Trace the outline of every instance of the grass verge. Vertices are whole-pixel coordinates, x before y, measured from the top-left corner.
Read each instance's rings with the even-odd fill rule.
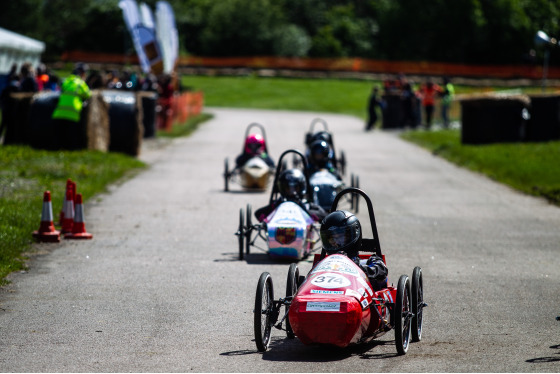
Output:
[[[545,198],[553,204],[560,206],[560,152],[560,141],[537,143],[506,143],[482,145],[462,145],[460,139],[460,133],[457,129],[431,132],[421,131],[412,131],[403,133],[402,138],[424,147],[458,165],[486,175],[491,178],[528,194]]]
[[[200,124],[209,120],[214,116],[205,112],[194,117],[190,118],[184,123],[175,123],[170,131],[161,130],[157,130],[157,137],[175,137],[188,136],[197,129]]]
[[[25,269],[25,252],[29,250],[33,241],[31,233],[39,228],[41,218],[43,191],[51,190],[53,209],[55,220],[62,207],[66,181],[69,177],[77,183],[78,192],[82,194],[85,200],[100,192],[104,191],[107,185],[125,176],[130,175],[145,167],[144,163],[132,157],[117,153],[105,153],[94,151],[67,151],[53,152],[38,150],[25,146],[1,146],[0,151],[0,208],[0,285],[6,282],[5,277],[11,272]]]
[[[318,79],[265,78],[256,76],[232,77],[182,76],[182,84],[204,92],[205,105],[219,107],[268,109],[328,112],[353,115],[365,119],[367,112],[367,103],[373,84],[381,85],[379,82],[354,80]]]

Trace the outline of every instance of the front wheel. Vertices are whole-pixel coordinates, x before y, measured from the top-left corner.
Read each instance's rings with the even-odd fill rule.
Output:
[[[228,159],[226,158],[224,162],[224,167],[225,171],[224,172],[224,191],[228,192],[229,190],[229,176],[230,178],[229,170]]]
[[[400,276],[397,288],[397,296],[395,301],[394,316],[395,342],[398,354],[402,355],[406,354],[409,346],[411,326],[410,325],[411,320],[410,315],[411,315],[410,308],[411,303],[410,286],[410,282],[408,276],[404,275]]]
[[[299,270],[297,264],[292,263],[289,268],[287,279],[286,292],[286,298],[292,298],[296,295],[299,284]],[[289,339],[294,339],[295,335],[293,331],[288,316],[286,319],[286,334]],[[286,314],[289,310],[289,305],[286,305]]]
[[[423,308],[424,306],[423,293],[423,284],[422,269],[418,266],[414,268],[412,278],[412,284],[411,307],[413,315],[414,315],[411,322],[412,340],[414,342],[418,342],[421,340],[422,334]]]
[[[274,298],[273,289],[273,285],[271,275],[267,272],[263,272],[259,279],[256,292],[254,314],[254,333],[256,346],[258,351],[262,352],[266,351],[270,342],[272,322],[271,319],[271,314],[273,310],[273,302]]]
[[[239,255],[239,260],[243,260],[244,256],[243,248],[244,246],[244,235],[245,237],[244,228],[244,222],[243,211],[244,210],[240,209],[239,216],[239,226],[238,231],[236,234],[238,235]]]
[[[250,253],[251,238],[252,226],[252,208],[251,204],[247,204],[246,211],[246,219],[247,231],[245,241],[246,239],[245,246],[245,252],[248,256]]]

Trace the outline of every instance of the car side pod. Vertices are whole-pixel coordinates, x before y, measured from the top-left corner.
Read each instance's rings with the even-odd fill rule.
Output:
[[[337,346],[343,348],[352,343],[356,343],[362,335],[361,327],[364,317],[362,311],[362,306],[356,298],[348,296],[349,297],[339,297],[331,300],[312,297],[296,297],[292,302],[289,312],[289,320],[295,335],[299,338],[301,342],[307,345],[316,344],[321,344]],[[370,313],[368,309],[364,312]]]

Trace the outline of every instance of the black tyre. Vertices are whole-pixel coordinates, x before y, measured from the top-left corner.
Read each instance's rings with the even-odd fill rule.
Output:
[[[230,175],[229,174],[229,170],[228,159],[226,158],[224,162],[224,170],[225,168],[224,175],[224,191],[228,192],[229,190],[229,179]]]
[[[410,283],[408,276],[404,275],[400,276],[397,288],[397,296],[395,301],[394,318],[395,340],[396,348],[399,355],[405,355],[409,347],[411,327],[410,308],[411,304]]]
[[[247,255],[250,254],[251,235],[252,231],[252,206],[249,204],[247,204],[246,213],[246,223],[247,229],[245,241],[245,252]]]
[[[418,342],[421,340],[422,334],[423,308],[424,304],[423,295],[423,284],[422,269],[418,266],[414,268],[412,278],[411,306],[411,310],[414,315],[412,319],[411,324],[412,342]]]
[[[355,194],[351,194],[350,197],[350,209],[353,210],[354,210],[355,198]],[[351,180],[350,185],[351,187],[355,187],[355,177],[353,173],[351,175]]]
[[[352,205],[353,205],[354,212],[357,213],[359,212],[359,200],[360,196],[357,194],[353,194],[353,201],[354,201]],[[356,188],[360,188],[359,177],[360,176],[355,176],[354,182]]]
[[[270,342],[272,322],[271,322],[270,317],[273,307],[274,294],[273,293],[273,285],[271,275],[267,272],[263,272],[259,279],[256,292],[254,314],[254,329],[255,341],[258,351],[262,352],[266,351]]]
[[[244,230],[244,222],[243,211],[244,210],[240,209],[239,216],[239,224],[238,233],[239,255],[239,260],[243,260],[244,256],[244,235],[245,237]]]
[[[295,296],[299,285],[299,270],[297,264],[292,263],[289,268],[287,279],[286,288],[286,298]],[[286,334],[289,339],[293,339],[295,336],[292,329],[291,325],[289,321],[289,316],[286,319]],[[286,306],[286,314],[288,311],[290,306]]]
[[[340,171],[342,175],[345,175],[346,167],[346,160],[344,151],[341,151],[339,160],[340,166]]]

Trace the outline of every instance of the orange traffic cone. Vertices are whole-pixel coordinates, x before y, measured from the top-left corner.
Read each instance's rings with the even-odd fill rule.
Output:
[[[64,216],[64,212],[66,208],[66,196],[68,189],[72,187],[72,180],[69,178],[68,178],[66,183],[66,187],[65,192],[63,199],[63,203],[62,208],[59,215],[59,225],[62,225],[63,220]]]
[[[42,211],[41,222],[39,230],[32,233],[33,237],[42,242],[60,242],[60,232],[55,229],[53,222],[53,217],[51,197],[50,191],[45,191],[44,194]]]
[[[61,232],[65,234],[66,233],[71,233],[73,228],[74,216],[74,205],[72,188],[71,187],[66,191],[66,196],[64,209],[64,213],[61,224],[62,225]]]
[[[72,231],[73,232],[65,234],[65,239],[92,239],[93,235],[86,232],[84,218],[83,213],[83,209],[82,194],[77,194],[74,202],[75,206],[75,213]]]

